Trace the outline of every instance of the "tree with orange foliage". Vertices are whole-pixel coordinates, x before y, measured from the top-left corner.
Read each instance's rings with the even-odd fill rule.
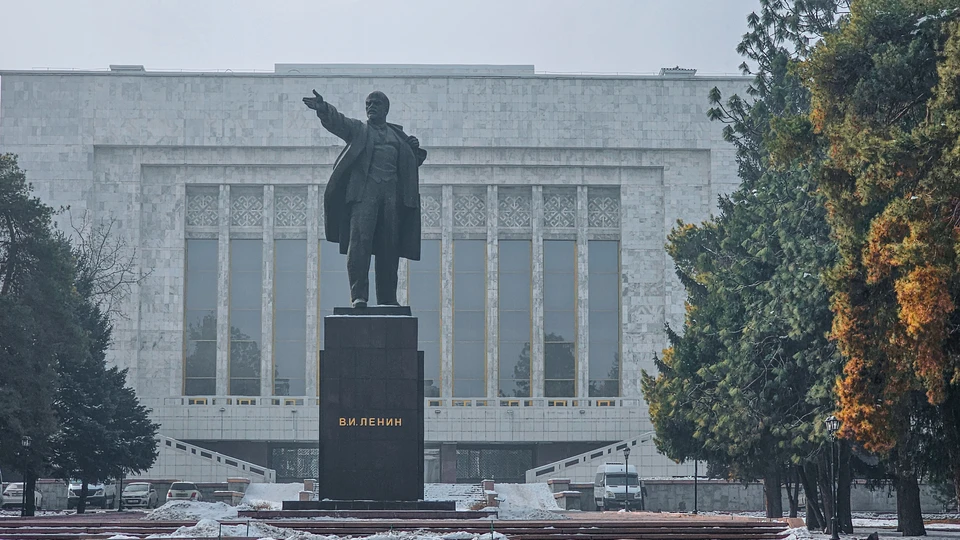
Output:
[[[925,534],[920,514],[918,476],[946,474],[960,487],[960,412],[960,316],[956,308],[960,291],[958,256],[960,232],[960,58],[960,7],[956,0],[863,0],[852,2],[850,16],[837,33],[825,37],[799,71],[812,93],[810,123],[828,152],[820,176],[820,186],[826,196],[829,220],[838,244],[840,259],[829,275],[834,316],[832,333],[846,362],[837,389],[844,435],[862,443],[866,449],[889,456],[895,464],[901,527],[905,535]]]

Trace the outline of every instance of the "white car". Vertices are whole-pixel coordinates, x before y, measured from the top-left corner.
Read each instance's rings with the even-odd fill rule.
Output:
[[[124,485],[121,497],[124,507],[135,507],[156,508],[158,504],[158,494],[151,483],[143,482],[135,482]]]
[[[202,496],[200,491],[195,483],[178,481],[171,484],[166,496],[166,501],[177,500],[183,500],[202,501]]]
[[[22,505],[24,484],[21,482],[16,482],[8,485],[3,492],[2,505],[3,508],[20,508]],[[34,490],[34,505],[36,510],[42,510],[42,495],[39,490]]]

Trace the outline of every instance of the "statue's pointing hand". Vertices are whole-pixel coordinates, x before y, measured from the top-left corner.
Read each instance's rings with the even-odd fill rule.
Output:
[[[313,91],[314,97],[304,97],[303,100],[304,104],[309,108],[313,110],[318,110],[323,107],[324,101],[321,95],[314,89]]]

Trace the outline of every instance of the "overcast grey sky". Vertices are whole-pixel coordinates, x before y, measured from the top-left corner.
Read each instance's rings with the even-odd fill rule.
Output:
[[[734,50],[746,28],[745,17],[759,6],[757,0],[218,0],[5,0],[0,38],[0,69],[65,68],[100,69],[112,64],[144,64],[148,70],[173,69],[272,70],[274,63],[367,63],[534,64],[539,72],[613,72],[646,73],[673,66],[697,68],[702,73],[735,73],[742,60]]]

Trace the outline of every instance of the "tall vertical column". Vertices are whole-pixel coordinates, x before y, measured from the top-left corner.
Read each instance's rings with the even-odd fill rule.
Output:
[[[542,186],[533,186],[532,195],[532,217],[531,221],[532,229],[532,302],[531,309],[532,325],[531,358],[531,397],[544,397],[544,324],[543,281],[544,277],[543,256],[543,195]]]
[[[440,339],[441,353],[441,397],[452,397],[453,383],[453,187],[448,185],[442,186],[441,217],[441,331]]]
[[[218,204],[218,268],[217,291],[217,344],[216,367],[216,394],[221,396],[229,394],[229,278],[230,256],[230,222],[231,198],[229,185],[221,185],[219,189]]]
[[[409,261],[406,259],[401,259],[398,268],[397,296],[397,300],[400,305],[403,306],[409,305],[408,291],[409,289]]]
[[[274,283],[274,232],[275,214],[274,185],[265,185],[263,196],[263,250],[262,273],[263,278],[261,311],[262,319],[260,396],[273,396],[273,328],[274,320],[273,305]]]
[[[577,274],[577,301],[576,305],[577,329],[577,356],[576,387],[577,397],[586,398],[589,394],[589,341],[588,254],[588,195],[586,186],[578,186],[577,191],[576,248],[577,258],[576,270]]]
[[[498,227],[498,195],[497,186],[489,185],[487,189],[486,201],[487,221],[486,253],[487,262],[486,267],[486,330],[485,336],[486,360],[486,397],[491,398],[496,398],[498,394],[499,380],[499,327],[498,323],[499,315],[498,303],[499,299]]]
[[[319,350],[318,333],[318,308],[319,258],[319,203],[319,185],[310,185],[307,192],[307,235],[306,302],[306,347],[305,396],[317,396],[318,354]]]

